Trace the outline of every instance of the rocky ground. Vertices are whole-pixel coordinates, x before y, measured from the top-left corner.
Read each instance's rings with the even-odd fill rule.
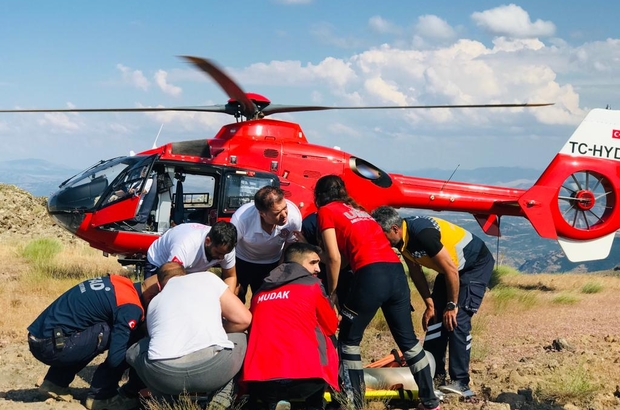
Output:
[[[474,318],[471,389],[477,393],[477,399],[467,402],[447,396],[442,408],[448,410],[463,409],[467,410],[518,409],[533,410],[620,409],[620,277],[609,274],[591,275],[520,275],[504,279],[507,292],[495,288],[486,296],[481,310]],[[79,401],[84,399],[94,364],[78,376],[71,387],[75,400],[68,403],[42,399],[37,395],[36,384],[46,371],[46,367],[34,359],[28,351],[24,327],[17,329],[5,329],[0,326],[0,409],[42,410],[47,409],[83,409]],[[70,242],[74,240],[52,225],[42,209],[43,200],[31,197],[27,192],[0,185],[0,239],[41,233]],[[382,357],[395,347],[388,331],[372,328],[365,335],[363,354],[366,361]],[[15,257],[0,274],[0,291],[10,281],[19,280],[19,275],[29,266]],[[10,311],[1,313],[0,317],[23,314],[20,308],[28,304],[32,295],[11,295]],[[600,286],[597,292],[584,293],[584,287],[594,282]],[[414,301],[418,316],[422,309],[420,302]],[[373,403],[370,408],[384,408],[383,403]],[[398,408],[407,408],[403,403],[391,403]],[[34,318],[23,318],[26,325]]]

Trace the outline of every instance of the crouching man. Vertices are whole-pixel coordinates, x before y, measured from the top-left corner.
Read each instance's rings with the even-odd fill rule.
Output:
[[[252,314],[220,278],[212,272],[200,272],[173,277],[165,283],[161,275],[163,270],[169,266],[184,271],[182,266],[172,261],[163,265],[158,271],[158,278],[163,290],[150,304],[147,311],[147,324],[148,336],[132,346],[127,352],[127,360],[156,399],[173,399],[181,393],[217,393],[208,409],[223,409],[231,407],[235,378],[241,368],[247,345],[246,331],[251,321]]]
[[[153,295],[150,288],[143,293],[144,287],[139,283],[135,284],[129,279],[118,274],[90,279],[82,282],[65,292],[46,308],[28,328],[28,340],[30,351],[36,359],[50,366],[39,389],[42,395],[70,402],[72,398],[69,386],[77,374],[98,355],[108,350],[107,359],[98,366],[93,376],[85,405],[89,409],[129,409],[137,407],[139,403],[137,396],[129,397],[119,392],[118,384],[127,366],[125,355],[128,347],[139,338],[137,329],[144,317],[144,307]],[[130,378],[130,382],[140,382],[135,378]],[[128,390],[136,391],[133,387]]]

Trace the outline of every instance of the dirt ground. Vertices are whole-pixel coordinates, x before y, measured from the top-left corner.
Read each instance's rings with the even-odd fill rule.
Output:
[[[520,275],[506,279],[505,283],[515,292],[511,298],[494,289],[485,298],[480,312],[474,317],[471,372],[472,380],[471,387],[477,394],[476,400],[467,403],[448,395],[441,408],[447,410],[463,409],[468,410],[518,409],[533,410],[620,409],[620,275],[557,275]],[[88,384],[96,363],[86,368],[71,385],[74,401],[67,403],[41,399],[37,393],[36,384],[45,373],[47,367],[34,359],[28,350],[25,327],[34,317],[23,319],[25,326],[18,329],[0,329],[0,409],[48,410],[53,409],[84,409],[79,401],[85,398]],[[0,202],[20,208],[7,210],[0,207],[0,239],[16,234],[23,235],[31,232],[41,232],[71,242],[70,238],[55,227],[50,227],[48,216],[24,214],[24,205],[16,201],[14,189],[7,194],[6,187],[0,186]],[[390,334],[383,330],[368,329],[361,349],[366,362],[381,358],[394,347]],[[29,267],[21,262],[12,262],[0,274],[0,290]],[[20,306],[29,303],[30,295],[11,295],[11,308],[0,315],[20,315]],[[599,291],[587,294],[580,290],[593,281],[600,285]],[[43,203],[24,192],[18,192],[22,200],[32,201],[34,209]],[[413,300],[418,316],[422,309],[420,301]],[[383,403],[373,403],[370,408],[384,408]],[[401,404],[397,408],[407,408]]]
[[[477,394],[476,401],[466,403],[447,395],[442,408],[447,410],[520,409],[533,410],[620,409],[620,299],[617,295],[620,290],[620,278],[604,278],[605,289],[598,293],[581,296],[579,301],[569,305],[551,305],[541,301],[539,306],[528,308],[518,307],[497,312],[493,298],[489,296],[474,323],[474,351],[472,363],[472,388]],[[82,409],[79,400],[84,399],[94,365],[88,367],[72,384],[72,391],[76,401],[69,403],[42,400],[37,396],[36,383],[45,373],[46,367],[34,359],[28,351],[25,335],[22,340],[0,340],[0,409]],[[379,358],[392,348],[390,334],[370,331],[364,338],[365,359]],[[570,274],[570,277],[557,276],[556,282],[567,278],[579,285],[583,279]],[[554,283],[553,275],[546,275],[544,283]],[[526,287],[531,285],[526,282],[519,285]],[[372,408],[383,408],[376,403]]]

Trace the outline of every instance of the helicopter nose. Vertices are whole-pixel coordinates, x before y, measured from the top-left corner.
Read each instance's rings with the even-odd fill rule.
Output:
[[[57,224],[71,233],[75,234],[85,217],[84,213],[70,206],[62,200],[62,196],[58,195],[63,191],[59,191],[49,197],[47,204],[47,209],[48,213]]]

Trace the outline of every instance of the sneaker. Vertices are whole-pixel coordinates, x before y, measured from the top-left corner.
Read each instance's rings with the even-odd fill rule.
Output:
[[[458,381],[453,381],[452,383],[439,387],[439,390],[447,394],[451,393],[454,394],[458,394],[465,398],[469,398],[475,396],[475,392],[471,391],[468,385]]]
[[[417,406],[417,410],[440,410],[440,406],[439,406],[432,408],[427,408],[421,403]]]
[[[132,410],[138,408],[140,404],[140,400],[137,398],[130,398],[123,395],[118,394],[108,399],[96,399],[92,397],[87,397],[84,405],[87,409],[92,410]]]
[[[291,409],[291,405],[290,402],[283,400],[282,400],[278,402],[275,407],[275,410],[289,410]]]
[[[60,401],[65,401],[70,402],[73,398],[68,387],[63,387],[59,386],[52,382],[48,380],[44,380],[39,387],[38,390],[41,395],[47,398],[53,398]]]
[[[441,373],[443,374],[436,374],[434,378],[433,377],[433,381],[435,389],[437,389],[441,387],[446,385],[446,377],[447,377],[445,373]]]

